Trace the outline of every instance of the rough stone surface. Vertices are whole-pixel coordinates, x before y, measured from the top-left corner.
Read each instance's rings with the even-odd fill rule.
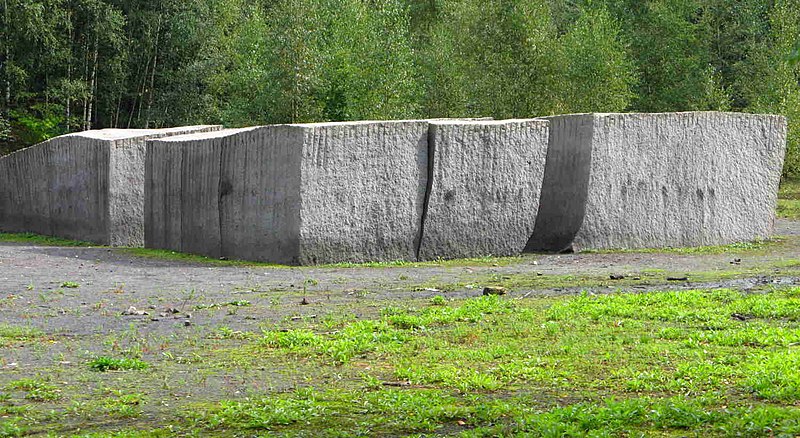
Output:
[[[488,255],[503,256],[521,254],[532,233],[536,219],[548,145],[548,122],[543,120],[507,120],[503,121],[439,121],[430,123],[429,143],[431,160],[430,186],[419,254],[420,260],[473,257]]]
[[[302,132],[303,142],[301,166],[300,263],[321,263],[404,260],[414,260],[419,242],[427,180],[428,156],[428,123],[424,121],[400,121],[396,122],[328,123],[297,126]]]
[[[768,238],[773,230],[778,187],[786,149],[786,119],[778,116],[707,112],[694,113],[640,114],[598,114],[551,117],[551,135],[541,203],[534,234],[528,246],[529,250],[593,249],[715,245]]]
[[[0,230],[8,232],[30,232],[117,246],[142,246],[144,238],[144,144],[146,139],[193,132],[215,130],[217,126],[195,126],[178,128],[141,130],[109,129],[83,132],[62,136],[0,158]]]
[[[207,255],[213,257],[221,257],[219,201],[220,178],[223,143],[234,133],[243,132],[237,129],[201,133],[170,137],[148,141],[146,148],[145,173],[145,246]]]
[[[416,259],[427,180],[427,145],[428,123],[424,121],[387,121],[280,125],[225,131],[212,135],[184,136],[148,142],[148,175],[147,246],[194,252],[210,256],[281,263],[308,264]],[[213,160],[218,155],[219,175],[208,171],[206,160]],[[195,242],[208,238],[208,244]]]

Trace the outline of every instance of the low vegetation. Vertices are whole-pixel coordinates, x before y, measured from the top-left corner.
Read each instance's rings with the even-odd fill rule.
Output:
[[[357,317],[362,308],[340,309],[324,317],[263,325],[260,332],[240,332],[221,326],[199,340],[193,333],[181,338],[147,338],[132,327],[129,333],[108,335],[101,343],[106,355],[92,357],[87,368],[63,367],[14,371],[11,375],[40,372],[39,376],[20,376],[3,384],[7,395],[0,399],[3,436],[62,431],[78,422],[86,432],[119,432],[127,436],[280,434],[289,435],[395,435],[440,433],[480,436],[527,434],[534,436],[702,435],[707,436],[796,436],[800,430],[800,287],[767,288],[750,292],[722,289],[529,298],[490,296],[456,300],[442,298],[397,302],[368,317]],[[89,370],[149,370],[109,375]],[[136,418],[137,430],[126,429],[124,419]],[[121,423],[98,422],[99,415],[120,419]],[[79,348],[68,355],[80,357]]]
[[[800,179],[791,179],[783,181],[779,194],[778,207],[778,216],[783,218],[795,220],[800,220]]]
[[[141,360],[134,358],[115,358],[104,356],[100,356],[89,361],[88,365],[91,370],[102,372],[109,371],[132,370],[143,370],[148,368],[149,364]]]

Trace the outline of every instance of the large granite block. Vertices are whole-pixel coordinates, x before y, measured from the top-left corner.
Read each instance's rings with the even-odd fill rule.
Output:
[[[518,254],[523,251],[533,231],[536,219],[548,145],[548,122],[543,120],[507,120],[503,121],[431,121],[429,138],[430,156],[430,185],[419,256],[420,260],[473,257],[488,255],[505,256]]]
[[[146,139],[195,132],[215,130],[219,128],[214,126],[195,126],[178,128],[141,130],[107,129],[76,133],[58,137],[0,158],[0,177],[3,183],[0,187],[0,230],[10,232],[31,232],[110,245],[142,246],[144,238],[144,155]]]
[[[786,148],[786,120],[779,116],[708,112],[656,114],[590,114],[549,117],[551,133],[541,201],[535,229],[527,249],[549,251],[622,248],[677,247],[726,244],[770,237],[773,230],[778,187]]]
[[[217,135],[178,137],[148,142],[148,193],[147,246],[194,252],[211,256],[282,263],[307,264],[416,259],[427,180],[427,146],[428,124],[424,121],[387,121],[280,125],[225,131]],[[219,173],[208,172],[201,163],[219,154]],[[196,189],[203,197],[191,193],[194,185],[214,187],[216,181],[217,191]],[[179,154],[181,164],[165,164],[170,154]],[[199,219],[204,225],[189,232],[183,228]],[[217,234],[219,243],[213,237],[208,245],[194,242]],[[179,172],[181,177],[169,177],[169,172]],[[217,226],[209,215],[219,217]],[[181,225],[170,225],[171,221],[180,221]]]

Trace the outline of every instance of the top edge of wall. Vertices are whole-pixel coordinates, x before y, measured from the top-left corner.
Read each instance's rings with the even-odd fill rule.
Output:
[[[221,125],[197,125],[195,126],[186,126],[169,128],[155,129],[129,129],[111,128],[78,132],[64,135],[60,137],[79,137],[103,140],[118,140],[168,134],[179,134],[183,132],[189,133],[197,130],[218,128]]]
[[[599,117],[626,116],[668,116],[705,114],[710,115],[750,116],[755,117],[785,117],[778,114],[753,113],[726,111],[679,111],[677,112],[625,112],[605,113],[601,112],[595,113],[582,113],[560,114],[536,117],[539,119],[546,119],[566,117],[590,116]]]
[[[202,130],[209,132],[216,132],[215,129],[221,129],[223,125],[194,125],[188,126],[153,129],[133,129],[107,128],[96,130],[84,131],[71,133],[51,138],[39,143],[17,150],[5,155],[0,155],[0,159],[7,158],[50,143],[59,141],[65,138],[75,138],[75,137],[108,141],[143,138],[154,136],[161,136],[174,134],[190,133]]]
[[[176,142],[195,141],[206,140],[225,137],[245,132],[253,131],[262,128],[262,126],[256,126],[252,127],[223,129],[217,131],[201,132],[186,134],[176,135],[168,137],[163,137],[150,140],[149,141],[154,142],[171,143]]]
[[[438,126],[457,125],[498,125],[514,123],[525,123],[536,122],[542,124],[546,124],[550,122],[545,118],[529,118],[527,119],[506,119],[502,120],[486,119],[476,119],[472,120],[468,119],[457,119],[433,120],[428,123]]]
[[[384,120],[345,121],[337,122],[324,122],[302,123],[295,123],[275,126],[286,126],[312,128],[319,127],[325,127],[369,125],[390,124],[402,124],[425,123],[429,123],[451,121],[487,121],[494,120],[490,117],[482,117],[480,118],[440,118],[418,119]]]

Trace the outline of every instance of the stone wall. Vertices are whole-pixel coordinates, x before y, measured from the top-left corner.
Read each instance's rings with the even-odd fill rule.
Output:
[[[716,245],[771,237],[774,223],[777,192],[786,146],[786,120],[779,116],[702,112],[654,114],[577,114],[525,120],[456,120],[378,121],[279,125],[225,130],[209,126],[154,130],[99,130],[64,136],[0,158],[0,231],[31,232],[114,245],[147,246],[217,257],[294,264],[316,264],[515,255],[525,250],[538,251]]]

